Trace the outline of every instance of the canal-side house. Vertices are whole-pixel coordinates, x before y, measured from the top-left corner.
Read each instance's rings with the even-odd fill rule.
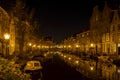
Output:
[[[65,45],[69,44],[70,46],[71,44],[71,49],[69,49],[73,51],[84,52],[88,54],[94,54],[92,55],[96,54],[103,55],[103,54],[110,55],[120,55],[120,8],[119,10],[120,6],[118,9],[118,6],[115,8],[114,9],[105,2],[105,6],[104,4],[103,8],[99,8],[99,6],[98,5],[94,7],[89,21],[90,21],[89,23],[90,25],[88,30],[87,31],[83,31],[77,34],[76,35],[75,37],[71,39],[72,38],[65,39],[62,44]],[[65,47],[64,49],[66,49]]]
[[[9,16],[7,12],[1,7],[0,8],[0,54],[5,55],[8,53],[6,52],[10,50],[8,50],[9,44],[8,46],[4,37],[5,34],[8,33],[9,33]],[[8,43],[10,42],[8,41],[7,41]]]
[[[76,50],[82,53],[82,52],[87,53],[89,53],[89,48],[91,47],[90,44],[91,44],[90,39],[90,31],[87,29],[77,34],[76,35],[76,45],[77,43],[76,48]],[[77,46],[78,44],[80,46]]]
[[[107,3],[106,2],[103,9],[101,12],[98,8],[98,6],[96,6],[93,8],[93,12],[91,17],[90,20],[90,25],[91,41],[93,41],[93,43],[97,46],[94,48],[97,54],[98,51],[102,51],[99,54],[115,55],[116,55],[120,54],[120,30],[119,31],[120,23],[120,13],[119,9],[114,9],[114,10],[109,7]]]
[[[113,17],[110,24],[110,39],[111,37],[110,41],[111,39],[110,44],[110,53],[116,55],[120,55],[120,11],[118,10],[112,10],[112,12],[113,16],[111,17]]]

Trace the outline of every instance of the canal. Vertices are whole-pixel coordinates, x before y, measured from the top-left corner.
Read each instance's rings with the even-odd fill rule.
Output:
[[[47,60],[42,64],[43,66],[43,71],[42,69],[43,75],[43,79],[41,80],[91,80],[89,79],[81,74],[81,73],[75,70],[76,69],[72,67],[67,64],[57,55],[53,55],[53,57]]]
[[[73,55],[69,54],[66,54],[60,53],[58,54],[61,60],[62,60],[67,64],[75,69],[79,72],[81,73],[89,78],[91,78],[93,80],[120,80],[120,66],[117,66],[111,62],[107,62],[99,61],[100,60],[96,61],[94,60],[87,58],[89,59],[83,59],[79,57],[72,54]]]
[[[55,53],[47,53],[45,54],[46,58],[46,61],[42,63],[43,67],[43,80],[120,80],[120,66],[117,66],[111,62],[105,62],[97,61],[90,59],[83,59],[79,57],[72,54],[68,54],[59,52]]]

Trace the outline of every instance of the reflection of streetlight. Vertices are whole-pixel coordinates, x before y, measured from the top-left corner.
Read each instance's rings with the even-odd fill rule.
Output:
[[[66,58],[65,54],[64,57],[65,58]]]
[[[27,45],[32,46],[32,44],[30,43]]]
[[[79,61],[77,60],[76,59],[75,64],[79,64]]]
[[[10,37],[10,36],[7,32],[6,34],[5,32],[4,37],[6,41],[6,55],[10,54],[9,53],[8,41]]]
[[[36,47],[35,43],[32,47]]]
[[[92,67],[91,65],[90,70],[93,71],[94,69],[93,65]]]
[[[69,48],[71,48],[71,45],[68,45]]]

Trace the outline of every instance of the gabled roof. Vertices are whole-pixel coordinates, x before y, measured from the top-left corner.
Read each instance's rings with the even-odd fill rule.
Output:
[[[0,8],[0,12],[1,12],[8,18],[9,18],[8,14],[1,6]]]

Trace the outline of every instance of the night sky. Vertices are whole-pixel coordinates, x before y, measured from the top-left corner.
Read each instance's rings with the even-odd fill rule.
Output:
[[[105,0],[33,0],[27,0],[27,6],[28,6],[35,9],[35,17],[41,25],[40,28],[41,29],[40,32],[43,36],[49,36],[53,37],[54,40],[59,41],[60,41],[75,34],[80,32],[82,30],[89,27],[89,23],[90,17],[92,13],[92,10],[95,5],[99,5],[101,9],[103,7],[104,3]],[[117,0],[106,0],[107,1],[109,2],[107,3],[115,3],[119,1]]]
[[[55,39],[55,40],[60,41],[75,34],[79,32],[83,29],[88,27],[89,26],[88,22],[89,24],[89,18],[90,18],[93,6],[98,3],[97,1],[93,1],[91,0],[79,2],[78,0],[71,1],[71,0],[68,1],[64,0],[49,0],[51,1],[44,0],[44,2],[37,2],[41,4],[39,5],[38,3],[37,10],[37,15],[39,16],[39,20],[42,25],[41,26],[42,31],[41,29],[43,35],[48,36],[46,35],[51,36]],[[103,3],[101,2],[103,1],[99,2],[99,3]]]
[[[101,10],[101,7],[102,9],[105,1],[106,0],[42,0],[44,1],[40,0],[35,0],[36,9],[38,17],[37,15],[38,18],[39,16],[39,21],[41,24],[41,28],[42,34],[46,36],[49,35],[47,36],[52,36],[56,41],[60,41],[75,34],[80,32],[82,30],[89,27],[89,21],[92,11],[92,10],[95,5],[99,5]],[[117,0],[108,0],[108,4],[110,3],[117,2]]]

